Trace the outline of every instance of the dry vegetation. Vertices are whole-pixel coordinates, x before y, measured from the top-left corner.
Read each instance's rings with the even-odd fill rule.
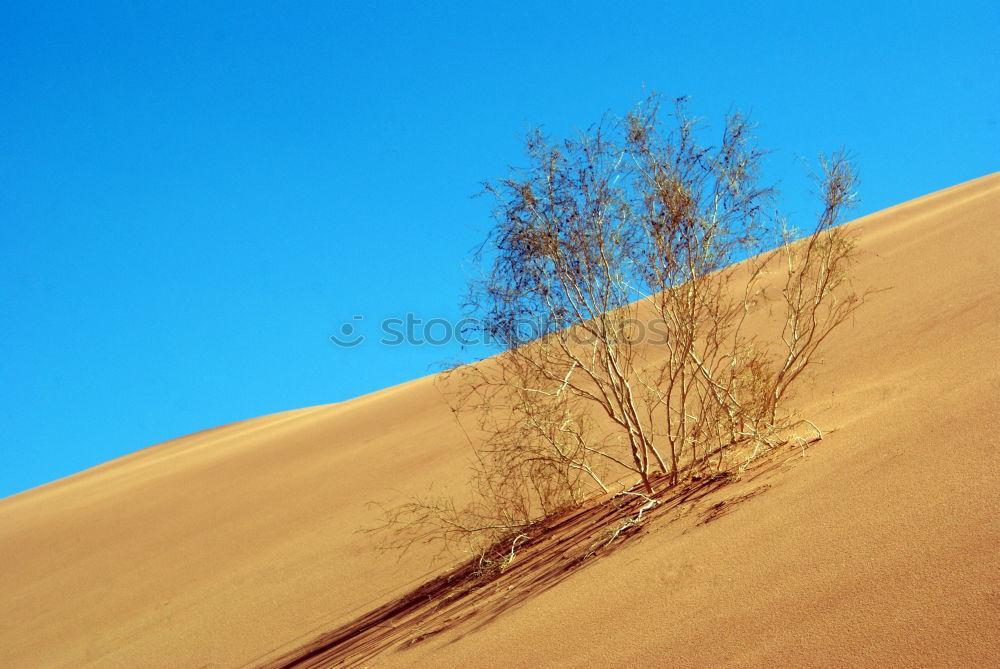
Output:
[[[502,353],[487,362],[455,368],[442,378],[442,387],[469,436],[474,462],[468,499],[423,497],[385,511],[386,546],[404,548],[416,542],[436,542],[471,555],[481,572],[499,573],[510,565],[519,548],[546,528],[546,519],[600,496],[629,494],[639,500],[618,531],[639,523],[664,492],[692,479],[739,473],[762,452],[793,439],[822,438],[820,430],[790,410],[788,400],[821,349],[824,340],[862,304],[865,296],[850,281],[855,242],[838,223],[855,196],[856,173],[842,152],[821,159],[820,212],[809,237],[796,241],[775,209],[775,190],[760,185],[761,152],[746,117],[730,114],[716,146],[701,143],[706,130],[686,113],[683,100],[676,101],[667,130],[655,95],[622,118],[607,117],[575,138],[555,143],[537,130],[526,139],[528,166],[484,187],[495,202],[495,224],[476,257],[483,274],[471,283],[467,305],[483,336],[496,344]],[[751,334],[747,322],[757,317],[774,324],[771,339]]]

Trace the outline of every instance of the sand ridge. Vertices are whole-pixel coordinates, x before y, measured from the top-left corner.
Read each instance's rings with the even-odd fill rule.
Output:
[[[653,524],[646,534],[505,611],[488,625],[440,634],[374,657],[374,666],[837,666],[996,666],[1000,661],[998,554],[1000,531],[995,419],[1000,413],[1000,290],[1000,174],[993,174],[854,221],[866,256],[857,269],[860,281],[887,288],[830,340],[823,364],[796,404],[832,432],[804,458],[769,472],[757,484],[770,488],[704,524],[697,509],[685,522]],[[5,601],[0,627],[0,665],[15,667],[239,667],[356,619],[439,572],[427,551],[416,550],[401,559],[376,554],[372,537],[355,531],[373,519],[369,500],[393,501],[435,485],[442,490],[460,487],[466,474],[465,440],[430,376],[350,401],[267,416],[183,437],[0,501],[0,585]]]

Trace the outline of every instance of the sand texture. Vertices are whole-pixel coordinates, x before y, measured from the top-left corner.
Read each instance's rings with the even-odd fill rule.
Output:
[[[856,269],[859,281],[883,289],[830,341],[812,378],[796,399],[796,407],[830,432],[805,455],[778,454],[733,485],[689,485],[662,504],[641,531],[595,559],[581,561],[551,548],[525,552],[524,566],[461,605],[364,618],[448,568],[418,547],[400,559],[375,551],[376,538],[356,531],[378,519],[370,500],[391,502],[419,492],[458,490],[466,478],[468,445],[431,376],[346,402],[265,416],[176,439],[0,501],[0,667],[228,667],[265,665],[333,630],[346,630],[346,638],[316,663],[343,661],[368,666],[517,667],[576,666],[803,666],[1000,666],[1000,493],[997,452],[1000,436],[1000,172],[855,220],[864,255]],[[602,519],[580,515],[564,518],[555,531],[589,541],[603,530]]]

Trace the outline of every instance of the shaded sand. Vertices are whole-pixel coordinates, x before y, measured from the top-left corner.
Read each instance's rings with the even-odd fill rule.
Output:
[[[393,630],[371,666],[997,666],[1000,662],[1000,498],[996,452],[1000,398],[1000,174],[994,174],[855,221],[867,254],[857,271],[861,281],[886,288],[829,342],[824,361],[796,403],[830,433],[803,458],[782,452],[732,486],[706,486],[654,509],[654,521],[593,560],[538,552],[536,569],[513,570],[476,601],[419,629]],[[377,517],[365,503],[424,491],[433,480],[442,492],[460,486],[465,476],[465,441],[430,377],[343,403],[267,416],[174,440],[0,502],[0,667],[231,667],[271,660],[386,605],[438,573],[419,549],[399,560],[374,553],[374,538],[354,531]],[[590,526],[570,518],[562,532]]]

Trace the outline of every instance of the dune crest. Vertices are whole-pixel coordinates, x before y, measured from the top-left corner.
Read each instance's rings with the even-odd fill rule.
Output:
[[[998,568],[1000,493],[995,446],[1000,387],[1000,290],[1000,177],[998,172],[853,221],[866,254],[856,270],[862,283],[887,288],[832,337],[813,380],[794,403],[831,433],[805,457],[769,469],[747,489],[769,488],[703,523],[716,497],[675,511],[679,522],[652,523],[642,536],[506,610],[488,625],[444,632],[376,656],[377,666],[586,666],[601,665],[748,666],[982,666],[1000,662]],[[258,663],[279,649],[293,648],[391,601],[438,573],[427,551],[415,550],[401,559],[376,555],[373,538],[355,531],[373,518],[365,503],[423,492],[432,481],[442,490],[463,485],[466,442],[429,376],[351,401],[271,415],[179,438],[0,501],[0,587],[6,596],[0,629],[0,665],[15,667],[230,667]]]

